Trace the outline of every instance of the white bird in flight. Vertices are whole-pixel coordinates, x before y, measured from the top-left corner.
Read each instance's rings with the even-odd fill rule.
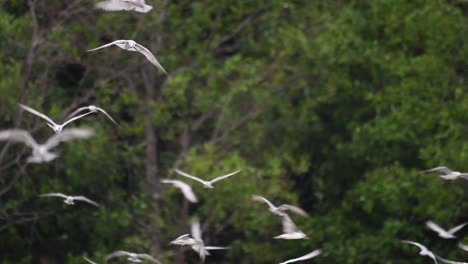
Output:
[[[411,241],[405,240],[400,241],[403,243],[411,244],[417,246],[420,250],[419,255],[423,256],[427,256],[433,259],[436,264],[437,264],[437,259],[434,253],[429,250],[423,245],[419,243]]]
[[[448,230],[445,230],[435,223],[431,221],[427,221],[426,224],[427,227],[432,230],[438,233],[439,237],[446,239],[452,239],[456,238],[454,234],[468,224],[468,223],[464,223],[452,228]]]
[[[96,8],[98,8],[107,11],[134,11],[142,13],[146,13],[150,11],[153,7],[149,5],[146,4],[144,0],[106,0],[108,1],[103,1],[96,4]]]
[[[467,262],[461,262],[448,260],[443,258],[439,256],[436,256],[438,260],[439,260],[445,263],[452,264],[468,264]]]
[[[69,196],[62,193],[50,193],[46,194],[38,195],[41,197],[56,197],[63,198],[65,203],[69,205],[74,205],[74,201],[81,201],[86,202],[95,206],[99,207],[99,204],[83,196]]]
[[[21,108],[33,114],[42,118],[48,122],[47,125],[51,128],[52,128],[55,133],[61,133],[64,127],[68,124],[87,115],[92,113],[93,112],[89,112],[75,117],[69,119],[61,125],[56,123],[50,118],[44,114],[32,108],[22,104],[19,104]]]
[[[307,260],[315,257],[321,254],[322,252],[322,250],[321,249],[317,249],[303,256],[293,259],[288,260],[284,262],[278,263],[281,264],[286,264],[295,262],[300,261]]]
[[[425,170],[419,173],[439,172],[443,174],[440,175],[440,177],[446,180],[455,180],[459,178],[464,178],[462,179],[468,180],[468,173],[462,173],[458,171],[453,171],[444,166],[441,166],[426,170]]]
[[[194,193],[190,185],[187,184],[179,180],[176,180],[164,179],[160,182],[173,185],[181,190],[185,198],[189,201],[193,203],[197,203],[198,202],[197,198]]]
[[[91,113],[95,113],[100,112],[102,113],[116,125],[118,125],[114,119],[103,109],[94,105],[90,105],[88,106],[79,108],[69,115],[68,118],[71,118],[75,116],[79,113],[86,110],[90,112]]]
[[[143,261],[140,259],[145,259],[155,263],[157,263],[161,264],[158,260],[147,254],[141,254],[120,250],[109,254],[105,257],[106,262],[111,259],[117,257],[127,256],[127,260],[131,262],[138,263],[142,262]]]
[[[281,214],[282,220],[283,234],[282,234],[273,238],[278,239],[285,239],[289,240],[298,239],[308,239],[307,235],[297,228],[297,227],[289,216],[285,213]]]
[[[0,131],[0,141],[4,141],[6,140],[14,142],[22,142],[32,149],[32,154],[27,160],[28,163],[36,163],[49,162],[55,159],[60,155],[54,152],[49,151],[57,146],[58,146],[60,142],[64,142],[77,139],[82,139],[89,138],[94,136],[94,130],[87,129],[73,128],[75,129],[67,129],[63,130],[60,134],[55,134],[51,137],[43,144],[38,144],[32,137],[29,132],[24,130],[18,129],[13,129],[2,131]]]
[[[189,174],[178,169],[174,169],[174,171],[180,175],[197,181],[203,184],[205,188],[214,188],[213,185],[215,183],[219,181],[234,175],[241,171],[242,170],[238,170],[234,172],[230,173],[226,175],[221,176],[211,180],[212,181],[206,181]]]
[[[261,196],[256,195],[252,195],[252,200],[260,202],[263,202],[267,204],[269,208],[269,211],[277,215],[282,216],[286,210],[289,210],[297,214],[308,217],[308,215],[304,210],[298,207],[287,204],[283,204],[277,207],[275,206],[269,201],[265,198]]]
[[[88,50],[88,52],[90,52],[94,51],[114,45],[115,45],[127,51],[131,51],[138,52],[142,54],[154,65],[160,70],[165,73],[168,74],[165,70],[155,57],[148,49],[143,46],[132,40],[116,40],[116,41],[109,43],[93,49]]]

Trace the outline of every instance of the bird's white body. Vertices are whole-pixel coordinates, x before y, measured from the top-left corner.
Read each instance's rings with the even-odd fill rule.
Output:
[[[441,173],[439,176],[444,179],[447,180],[455,180],[459,178],[463,178],[466,180],[468,180],[468,173],[463,173],[458,171],[454,171],[444,166],[441,166],[423,171],[421,173],[437,172]]]
[[[400,242],[404,243],[411,244],[418,247],[420,250],[419,255],[423,256],[427,256],[434,260],[435,263],[437,264],[437,259],[434,253],[429,250],[423,245],[419,243],[412,241],[403,240]]]
[[[290,217],[286,213],[282,213],[281,218],[282,216],[282,220],[283,234],[273,237],[276,239],[285,239],[289,240],[300,239],[308,239],[307,235],[297,228],[296,226]]]
[[[62,193],[50,193],[46,194],[40,195],[40,197],[56,197],[63,198],[65,203],[69,205],[75,205],[74,200],[86,202],[95,206],[99,207],[99,204],[83,196],[69,196]]]
[[[96,4],[96,8],[98,8],[107,11],[134,11],[142,13],[146,13],[150,11],[153,7],[149,5],[146,4],[144,0],[105,0],[107,1],[103,1]]]
[[[276,239],[294,240],[299,239],[306,239],[307,237],[308,236],[301,231],[297,232],[294,232],[280,235],[273,237]]]
[[[439,237],[446,239],[453,239],[457,237],[454,234],[468,224],[468,223],[464,223],[448,230],[445,230],[435,223],[431,221],[427,221],[426,224],[427,227],[432,230],[438,233]]]
[[[214,188],[213,184],[221,180],[225,179],[234,175],[241,171],[242,170],[238,170],[234,172],[218,177],[209,181],[206,181],[187,173],[182,171],[178,169],[173,170],[180,175],[197,181],[203,184],[204,188],[206,188],[210,189]]]

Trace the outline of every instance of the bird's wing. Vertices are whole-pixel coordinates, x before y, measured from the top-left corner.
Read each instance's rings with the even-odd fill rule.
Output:
[[[226,247],[212,246],[205,246],[204,248],[207,250],[221,250],[230,249],[230,247]]]
[[[180,175],[197,181],[203,184],[207,183],[205,181],[198,178],[194,176],[182,171],[178,169],[174,169],[174,171]]]
[[[187,184],[181,181],[176,180],[172,183],[181,190],[185,198],[189,201],[193,203],[197,203],[198,202],[197,198],[194,193],[190,185]]]
[[[83,256],[83,260],[84,259],[89,263],[93,264],[97,264],[97,263]]]
[[[441,257],[437,256],[437,260],[438,259],[443,262],[445,263],[452,264],[468,264],[467,262],[460,262],[448,260]]]
[[[68,115],[67,119],[68,117],[68,119],[73,117],[77,115],[79,113],[85,110],[89,110],[88,106],[84,107],[81,107],[76,110],[69,115]]]
[[[132,5],[121,0],[106,0],[108,1],[103,1],[96,4],[95,7],[106,11],[116,11],[129,10],[133,9]]]
[[[117,257],[126,256],[130,254],[129,252],[120,250],[118,251],[116,251],[111,253],[106,256],[105,260],[107,261],[112,258]]]
[[[209,182],[212,184],[213,184],[219,181],[234,175],[241,171],[242,170],[237,170],[237,171],[221,176],[214,179]]]
[[[136,42],[135,48],[142,54],[154,65],[161,71],[167,74],[167,73],[165,70],[155,57],[148,49],[141,45],[137,43]]]
[[[283,211],[285,210],[289,210],[297,214],[304,216],[308,216],[307,212],[306,212],[302,209],[298,207],[287,204],[284,204],[278,207],[278,208]]]
[[[468,246],[465,245],[459,242],[458,245],[458,247],[465,251],[468,251]]]
[[[0,131],[0,141],[3,141],[7,140],[17,142],[21,142],[25,143],[28,147],[34,148],[38,147],[38,146],[37,142],[33,139],[29,132],[24,130],[18,129],[12,129],[8,130]]]
[[[433,172],[437,171],[442,172],[446,174],[449,174],[453,172],[453,171],[444,166],[440,166],[438,167],[433,168],[426,170],[422,171],[422,173]]]
[[[291,259],[285,262],[279,263],[282,264],[292,263],[295,262],[305,260],[313,258],[321,254],[322,252],[322,250],[320,249],[316,249],[310,253],[300,257],[293,259]]]
[[[426,224],[427,227],[432,230],[438,233],[446,233],[448,232],[435,223],[431,221],[427,221]]]
[[[193,218],[192,221],[191,226],[191,230],[192,236],[195,240],[200,241],[202,241],[201,229],[199,219],[197,218]]]
[[[38,195],[41,197],[57,197],[64,198],[64,199],[68,198],[68,196],[62,193],[49,193],[45,194]]]
[[[64,142],[77,139],[82,139],[89,138],[95,135],[94,131],[90,129],[73,128],[71,129],[67,129],[63,130],[60,134],[56,134],[51,137],[47,141],[44,145],[47,149],[51,149],[57,146],[60,142]]]
[[[134,11],[140,12],[142,13],[146,13],[150,11],[153,7],[149,5],[146,4],[144,0],[142,1],[135,1],[135,0],[131,2],[135,7]]]
[[[428,249],[423,245],[419,243],[412,241],[405,240],[401,240],[402,244],[403,243],[411,244],[416,246],[422,251],[428,251]]]
[[[182,235],[173,240],[172,242],[186,238],[190,236],[190,234],[185,234],[183,235]]]
[[[95,108],[102,113],[107,116],[107,118],[111,120],[115,125],[118,125],[116,121],[103,109],[98,107]]]
[[[99,207],[99,204],[83,196],[76,196],[72,198],[75,200],[77,200],[86,202],[96,206]]]
[[[289,216],[290,215],[285,214],[280,217],[282,217],[282,221],[283,231],[285,233],[292,233],[297,231],[298,230],[296,226],[292,220]]]
[[[277,208],[270,202],[270,201],[263,197],[258,195],[253,195],[252,198],[253,201],[257,201],[266,203],[269,207],[269,208],[273,210]]]
[[[454,227],[447,231],[450,233],[453,234],[460,230],[461,229],[466,225],[468,224],[468,223],[464,223],[459,225],[455,227]]]
[[[125,40],[118,40],[114,41],[110,43],[103,45],[93,49],[88,50],[88,52],[90,52],[105,48],[106,48],[110,46],[120,44],[125,42]]]
[[[65,122],[62,124],[62,128],[63,127],[70,123],[74,121],[90,114],[94,112],[89,111],[91,112],[88,112],[84,114],[77,116],[73,117],[69,119]]]
[[[57,125],[53,120],[44,114],[32,108],[22,104],[19,104],[20,107],[25,110],[31,113],[44,119],[48,122],[52,124]]]
[[[161,262],[159,262],[159,261],[148,254],[137,254],[138,259],[139,258],[142,258],[150,261],[156,263],[161,264]]]

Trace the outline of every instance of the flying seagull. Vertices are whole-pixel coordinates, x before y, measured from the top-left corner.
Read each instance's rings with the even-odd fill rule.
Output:
[[[438,260],[440,260],[442,262],[450,264],[468,264],[467,262],[461,262],[448,260],[438,256],[436,256]]]
[[[41,197],[58,197],[66,199],[64,201],[64,202],[69,205],[74,205],[74,201],[83,201],[93,205],[99,207],[99,204],[83,196],[68,196],[64,194],[60,193],[50,193],[46,194],[38,195]]]
[[[89,114],[93,112],[89,112],[72,118],[67,120],[67,121],[60,125],[56,123],[50,118],[44,114],[32,108],[22,104],[19,104],[20,107],[25,110],[31,113],[44,119],[48,122],[47,125],[51,128],[52,128],[55,133],[61,133],[64,127],[68,124]]]
[[[468,223],[464,223],[448,230],[446,230],[442,228],[438,225],[431,221],[427,221],[426,224],[427,227],[432,230],[438,233],[439,237],[446,239],[452,239],[456,238],[454,234],[468,224]]]
[[[295,262],[300,261],[307,260],[315,257],[321,254],[322,252],[322,250],[320,249],[316,249],[310,253],[305,255],[304,256],[293,259],[288,260],[284,262],[278,263],[281,264],[286,264]]]
[[[304,210],[298,207],[287,204],[283,204],[277,207],[275,206],[269,201],[265,198],[261,196],[256,195],[252,195],[252,200],[260,202],[263,202],[267,204],[269,208],[269,211],[277,215],[282,216],[286,210],[289,210],[297,214],[308,217],[308,215]]]
[[[308,239],[307,235],[297,228],[296,226],[290,217],[285,213],[284,212],[281,216],[282,218],[283,234],[275,237],[273,238],[278,239],[285,239],[289,240],[296,239]]]
[[[189,201],[193,203],[197,203],[198,201],[190,185],[187,184],[181,181],[177,180],[164,179],[160,182],[168,184],[173,184],[173,185],[181,190],[185,198]]]
[[[465,245],[459,242],[458,245],[459,248],[465,251],[468,251],[468,246]]]
[[[425,246],[419,243],[411,241],[405,240],[400,241],[403,243],[411,244],[417,246],[420,250],[419,255],[423,256],[427,256],[433,259],[436,264],[438,263],[436,257],[433,252],[429,251]]]
[[[127,260],[131,262],[138,263],[142,262],[142,260],[140,259],[145,259],[155,263],[161,264],[161,262],[160,262],[151,256],[147,254],[142,254],[134,253],[120,250],[109,254],[105,257],[106,262],[111,259],[117,257],[127,256]]]
[[[468,180],[468,173],[462,173],[457,171],[453,171],[444,166],[441,166],[426,170],[425,170],[419,173],[439,172],[443,174],[440,175],[440,177],[446,180],[455,180],[461,177],[462,178],[466,180]]]
[[[219,181],[234,175],[241,171],[242,170],[238,170],[234,172],[230,173],[226,175],[221,176],[211,180],[212,181],[205,181],[201,179],[182,171],[178,169],[173,170],[180,175],[197,181],[203,184],[205,188],[214,188],[213,185],[215,183]]]
[[[74,117],[75,116],[79,113],[86,110],[90,112],[91,113],[95,113],[100,112],[107,116],[107,118],[111,120],[115,125],[118,125],[114,119],[103,109],[94,105],[90,105],[88,106],[79,108],[69,115],[68,118]]]
[[[138,52],[142,54],[154,65],[161,71],[167,74],[165,70],[155,57],[148,49],[143,46],[132,40],[116,40],[116,41],[109,43],[93,49],[88,50],[88,52],[90,52],[94,51],[114,45],[115,45],[127,51],[131,51]]]
[[[6,140],[14,142],[22,142],[32,149],[32,154],[27,160],[28,163],[36,163],[49,162],[55,159],[60,155],[54,152],[49,151],[57,146],[58,146],[60,142],[64,142],[73,140],[78,139],[82,139],[89,138],[94,136],[94,130],[87,129],[73,128],[75,129],[67,129],[63,130],[60,134],[55,134],[51,137],[43,144],[38,144],[32,137],[29,132],[24,130],[18,129],[13,129],[2,131],[0,131],[0,141],[4,141]]]
[[[134,11],[138,12],[145,13],[149,12],[153,7],[149,5],[146,4],[144,0],[106,0],[108,1],[103,1],[96,4],[96,8],[98,8],[107,11]]]
[[[83,260],[84,258],[88,263],[93,264],[99,264],[91,260],[86,257],[83,256]]]

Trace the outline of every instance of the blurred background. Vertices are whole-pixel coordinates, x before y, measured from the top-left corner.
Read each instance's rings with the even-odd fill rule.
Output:
[[[107,12],[94,9],[94,0],[0,0],[0,129],[20,128],[29,130],[40,143],[54,134],[41,119],[19,110],[18,103],[29,105],[60,121],[80,106],[94,104],[107,110],[119,124],[118,128],[101,115],[92,115],[74,123],[69,127],[87,127],[96,130],[95,138],[65,144],[58,147],[61,156],[49,164],[26,164],[30,150],[23,145],[0,142],[0,263],[84,263],[83,255],[102,263],[106,254],[119,249],[151,254],[165,263],[200,263],[197,254],[188,248],[169,246],[170,241],[190,230],[190,218],[200,217],[206,244],[233,247],[226,251],[214,251],[205,263],[278,263],[322,247],[324,253],[309,263],[432,263],[430,259],[418,256],[418,248],[400,243],[401,239],[419,241],[444,258],[467,261],[468,253],[456,248],[457,240],[441,240],[423,224],[430,219],[448,228],[468,220],[467,181],[445,181],[434,174],[417,175],[420,170],[442,165],[461,171],[468,171],[468,2],[463,0],[384,0],[368,1],[250,0],[242,1],[198,0],[146,0],[154,9],[145,14],[133,12]],[[267,210],[266,205],[251,201],[252,194],[262,195],[276,203],[292,203],[305,209],[311,217],[292,216],[294,222],[311,238],[307,240],[283,241],[271,238],[281,233],[281,220]],[[163,75],[141,55],[114,47],[88,54],[87,50],[120,39],[132,39],[151,50],[169,74]],[[99,209],[82,203],[69,207],[59,199],[38,199],[37,194],[59,192],[84,195],[102,204]],[[241,173],[217,184],[213,190],[173,173],[176,167],[207,180],[242,168]],[[192,185],[200,203],[188,204],[177,188],[159,183],[162,178],[176,178]],[[468,243],[468,230],[460,230],[458,242]]]

